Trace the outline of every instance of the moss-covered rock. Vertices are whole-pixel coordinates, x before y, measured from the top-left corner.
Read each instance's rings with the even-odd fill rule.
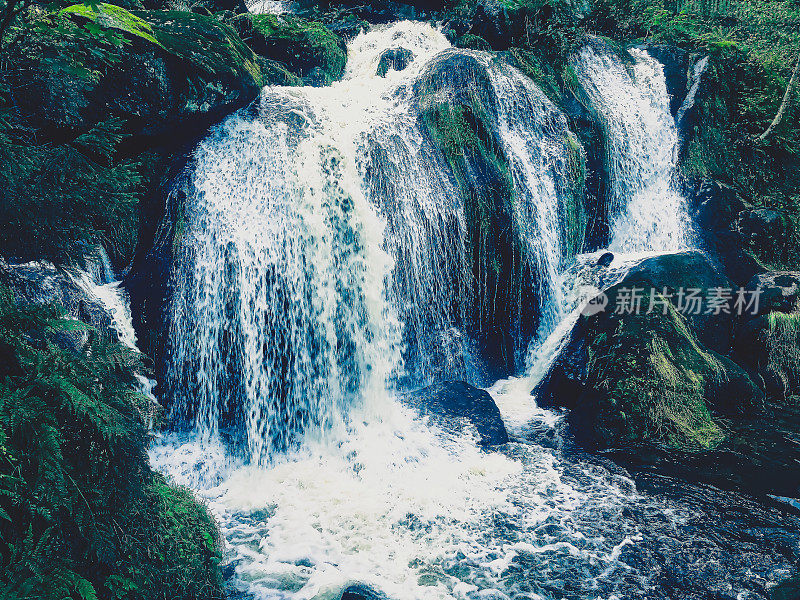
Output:
[[[727,435],[717,416],[742,416],[760,406],[764,396],[744,370],[727,357],[708,348],[701,340],[716,344],[722,343],[716,325],[705,319],[688,318],[679,312],[680,300],[676,293],[683,281],[691,287],[718,283],[701,273],[696,275],[698,254],[687,253],[649,259],[631,271],[627,277],[607,291],[608,309],[592,315],[582,315],[573,329],[568,346],[535,392],[540,406],[562,406],[570,409],[569,419],[576,437],[585,444],[603,447],[630,447],[646,444],[693,452],[715,448]],[[633,289],[638,289],[643,301],[638,311],[630,301]],[[699,288],[702,296],[717,286]]]
[[[756,276],[747,286],[748,291],[758,293],[758,306],[744,314],[737,324],[735,343],[735,355],[738,361],[752,372],[772,398],[779,401],[784,401],[791,396],[800,393],[800,272],[767,272]]]
[[[538,325],[539,315],[535,308],[541,298],[537,267],[532,266],[526,240],[530,223],[523,215],[526,209],[516,196],[510,156],[499,133],[499,101],[486,64],[472,53],[454,51],[442,55],[431,64],[417,81],[414,88],[421,126],[441,155],[461,194],[468,231],[469,258],[475,283],[474,311],[472,329],[476,333],[493,374],[500,376],[514,371],[521,352]],[[564,258],[570,257],[582,247],[585,230],[584,193],[585,170],[582,148],[568,129],[566,118],[537,90],[532,96],[529,131],[547,137],[561,131],[567,175],[556,167],[552,173],[559,192],[560,237]],[[510,68],[498,63],[497,68]]]
[[[49,16],[33,10],[27,17],[32,33],[13,49],[13,62],[20,68],[4,73],[1,82],[10,92],[3,97],[5,119],[0,130],[0,150],[13,167],[5,171],[3,184],[9,209],[0,220],[9,237],[0,238],[0,253],[22,260],[46,258],[62,262],[82,256],[84,244],[103,242],[116,266],[124,266],[130,259],[138,240],[139,216],[144,237],[150,235],[162,208],[137,210],[137,202],[149,196],[171,160],[204,133],[208,126],[256,98],[264,81],[258,58],[238,37],[234,30],[211,17],[174,11],[129,11],[100,3],[95,10],[82,5]],[[31,212],[31,203],[44,209],[39,213]]]
[[[264,14],[242,16],[235,19],[235,25],[248,45],[258,54],[282,64],[292,73],[302,78],[311,85],[328,85],[342,76],[346,62],[346,47],[343,40],[320,23],[310,21],[291,15],[281,15]]]

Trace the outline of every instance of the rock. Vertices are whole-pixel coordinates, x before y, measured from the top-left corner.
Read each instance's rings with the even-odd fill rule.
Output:
[[[66,71],[58,61],[39,60],[27,65],[28,80],[17,88],[15,99],[29,121],[46,139],[59,141],[89,129],[92,125],[111,118],[123,119],[126,133],[132,135],[125,147],[138,149],[166,144],[172,149],[197,138],[211,124],[256,98],[263,82],[256,57],[230,27],[211,17],[176,11],[136,11],[135,15],[145,21],[159,45],[137,37],[115,55],[110,65],[103,63],[85,65],[99,74],[97,78],[85,77],[79,72]],[[40,41],[42,55],[61,53],[59,40],[47,38]]]
[[[786,262],[789,254],[789,245],[794,242],[791,237],[791,223],[789,217],[781,211],[764,208],[758,208],[741,212],[739,217],[738,228],[744,240],[753,252],[769,261],[775,261]]]
[[[734,349],[736,359],[760,380],[768,395],[776,400],[784,400],[793,395],[800,393],[800,272],[768,272],[757,275],[747,286],[748,291],[761,290],[757,305],[744,313],[737,324]]]
[[[761,290],[757,312],[755,314],[759,315],[774,311],[790,314],[800,312],[800,272],[783,271],[761,273],[753,277],[745,288],[750,291]]]
[[[383,52],[380,58],[377,70],[377,76],[385,77],[389,70],[403,71],[413,59],[414,55],[412,51],[405,48],[396,47],[388,49]]]
[[[737,196],[734,190],[715,181],[703,180],[688,192],[690,215],[696,225],[704,247],[720,270],[738,286],[743,286],[757,273],[764,270],[754,258],[746,250],[745,243],[737,225],[740,214],[746,210],[746,206]]]
[[[467,221],[467,254],[474,281],[474,310],[470,316],[469,330],[474,332],[489,378],[500,378],[514,371],[527,343],[538,327],[539,313],[535,310],[518,311],[520,306],[537,305],[541,291],[537,283],[537,271],[526,267],[523,224],[516,206],[510,159],[500,138],[498,122],[498,99],[485,64],[471,53],[453,50],[440,54],[415,82],[414,91],[421,128],[435,148],[439,151],[452,179],[458,187]],[[576,169],[553,171],[562,202],[561,239],[565,241],[564,256],[574,255],[582,245],[586,221],[583,190],[583,154],[578,142],[569,131],[565,116],[537,89],[525,102],[530,102],[530,133],[550,137],[555,130],[563,134],[560,138],[564,155],[569,156]]]
[[[239,33],[253,51],[262,56],[285,65],[287,70],[311,85],[328,85],[342,76],[346,62],[346,46],[341,38],[319,23],[291,15],[260,14],[239,17],[235,21]]]
[[[657,44],[649,44],[644,47],[649,54],[663,65],[667,89],[670,99],[670,111],[673,116],[677,114],[688,92],[687,76],[689,68],[689,53],[685,50],[674,46]]]
[[[645,288],[643,294],[647,297],[642,301],[646,309],[649,305],[651,289],[661,292],[665,287],[671,295],[670,300],[677,309],[685,314],[693,333],[703,345],[716,352],[725,354],[730,351],[732,343],[733,321],[733,304],[735,297],[735,285],[723,275],[719,273],[711,263],[702,253],[695,251],[654,256],[644,260],[629,270],[624,282],[627,287]],[[708,298],[713,295],[715,289],[727,290],[730,297],[718,314],[709,313]],[[688,298],[689,290],[699,290],[700,304],[693,304]],[[681,289],[685,292],[684,297],[680,296]],[[694,310],[695,306],[699,306],[699,311]]]
[[[30,263],[9,265],[0,259],[0,284],[9,288],[17,302],[25,304],[52,304],[62,307],[67,316],[88,325],[108,341],[119,339],[119,334],[114,327],[112,317],[100,300],[88,292],[78,279],[67,271],[56,267],[48,263]],[[78,352],[87,342],[88,328],[77,327],[71,330],[59,332],[56,340],[62,347]]]
[[[614,254],[611,252],[604,252],[598,259],[596,264],[599,266],[607,267],[613,262],[614,258]]]
[[[342,593],[341,600],[387,600],[387,596],[380,592],[374,590],[366,585],[360,584],[355,584],[347,587]]]
[[[514,26],[506,5],[498,0],[481,0],[476,7],[469,33],[483,39],[495,50],[506,50],[512,45],[512,30]]]
[[[490,446],[508,443],[508,436],[498,408],[489,393],[474,387],[464,382],[456,381],[435,384],[408,394],[403,397],[404,401],[419,410],[422,415],[430,415],[434,421],[446,428],[460,428],[459,420],[466,420],[474,426],[480,437],[481,445]]]
[[[702,338],[723,346],[718,322],[700,318],[685,317],[676,309],[677,299],[655,294],[656,309],[649,313],[645,310],[630,314],[608,310],[592,315],[582,315],[574,327],[566,346],[534,393],[540,406],[569,408],[569,425],[578,442],[591,447],[632,447],[652,445],[692,452],[715,448],[726,438],[725,431],[717,421],[717,415],[740,416],[762,405],[763,395],[744,370],[729,359],[703,345]],[[711,285],[723,282],[698,252],[653,257],[636,266],[621,282],[607,290],[608,306],[614,309],[634,287],[674,290],[682,286]]]

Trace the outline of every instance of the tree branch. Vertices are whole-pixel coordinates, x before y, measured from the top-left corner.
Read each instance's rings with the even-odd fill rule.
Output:
[[[798,54],[798,58],[778,111],[773,120],[768,127],[758,138],[759,142],[765,140],[780,123],[788,106],[797,76],[800,69],[800,54]]]

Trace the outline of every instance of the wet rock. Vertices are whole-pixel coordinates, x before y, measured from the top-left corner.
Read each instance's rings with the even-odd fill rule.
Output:
[[[693,333],[703,345],[716,352],[725,354],[730,351],[732,343],[735,284],[719,272],[709,260],[701,252],[692,251],[658,256],[644,260],[630,270],[625,279],[625,285],[630,288],[634,286],[644,289],[644,309],[649,308],[651,289],[661,292],[666,288],[670,295],[669,300],[687,319]],[[709,298],[719,289],[728,291],[730,297],[716,315],[709,304]],[[692,290],[700,290],[695,296],[702,300],[697,304],[688,299]]]
[[[609,309],[593,315],[582,315],[572,330],[567,346],[534,392],[541,407],[569,407],[569,426],[579,442],[592,447],[634,447],[645,444],[693,452],[715,448],[727,437],[717,420],[719,415],[740,416],[758,408],[763,400],[763,394],[743,369],[711,347],[730,348],[731,315],[682,315],[679,290],[691,288],[706,290],[728,284],[698,252],[651,257],[634,267],[622,281],[606,291]],[[637,311],[630,303],[633,288],[653,290],[654,309],[648,313],[650,294]],[[630,313],[619,308],[633,307]]]
[[[377,76],[385,77],[389,70],[402,71],[408,66],[415,56],[412,51],[405,48],[398,47],[385,50],[382,54],[380,58],[377,70]]]
[[[537,330],[539,317],[538,310],[519,311],[519,306],[536,306],[542,291],[526,258],[524,224],[516,205],[511,162],[501,138],[498,123],[499,101],[486,65],[472,54],[461,51],[449,51],[439,55],[426,69],[413,87],[422,129],[441,156],[459,190],[467,218],[468,258],[475,285],[474,309],[468,329],[473,332],[490,378],[499,378],[513,372],[528,340]],[[540,127],[542,136],[551,136],[553,131],[562,131],[563,152],[581,169],[553,172],[561,196],[563,255],[573,255],[583,244],[586,222],[582,177],[575,176],[575,171],[583,169],[584,157],[580,145],[568,129],[565,116],[537,89],[519,103],[528,102],[528,111],[538,123],[529,127],[532,134]]]
[[[446,428],[460,428],[459,421],[466,420],[474,426],[480,438],[480,444],[487,446],[498,445],[508,442],[508,436],[498,408],[489,393],[474,387],[464,382],[456,381],[435,384],[403,396],[404,401],[419,410],[422,415],[430,415],[434,422]]]
[[[47,263],[39,263],[35,262],[15,265],[9,265],[0,258],[0,284],[9,288],[17,302],[25,304],[52,304],[62,307],[66,315],[90,326],[107,340],[117,340],[120,336],[113,325],[113,320],[101,302],[90,294],[66,271]],[[56,335],[56,342],[63,347],[75,351],[80,350],[87,341],[88,329],[79,327],[66,331],[59,331]]]
[[[596,264],[599,266],[606,267],[612,263],[614,259],[614,254],[611,252],[604,252],[598,259]]]
[[[363,584],[355,584],[347,587],[342,593],[341,600],[388,600],[386,595],[371,588]]]
[[[791,238],[791,225],[789,217],[781,211],[764,208],[743,211],[739,217],[738,228],[744,240],[756,254],[770,261],[779,261],[784,262],[788,259],[789,245],[794,242]]]
[[[743,286],[757,273],[764,270],[746,250],[746,246],[737,224],[741,213],[746,210],[746,205],[737,196],[734,190],[715,181],[703,180],[688,192],[690,215],[696,225],[703,245],[721,271],[738,286]]]
[[[317,86],[328,85],[342,76],[346,61],[346,47],[344,41],[322,24],[291,15],[261,14],[238,18],[235,22],[239,33],[251,49],[259,55],[284,65],[288,71],[301,78],[308,84]]]
[[[670,45],[650,44],[644,47],[648,53],[663,65],[667,89],[670,99],[670,111],[673,116],[677,114],[686,96],[688,90],[687,73],[689,69],[689,54],[686,50]]]
[[[800,393],[800,273],[786,271],[762,273],[753,278],[747,287],[748,291],[760,293],[756,305],[747,310],[737,324],[734,350],[736,359],[760,380],[768,395],[775,399],[786,400],[791,396]]]

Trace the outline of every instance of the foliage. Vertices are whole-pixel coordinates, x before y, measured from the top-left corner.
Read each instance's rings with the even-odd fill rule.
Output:
[[[218,537],[212,518],[186,491],[171,487],[149,470],[145,453],[146,432],[139,412],[147,400],[133,389],[133,369],[138,368],[138,355],[116,343],[102,343],[89,331],[89,341],[80,354],[61,349],[55,342],[74,328],[76,322],[65,320],[57,309],[47,306],[24,306],[16,304],[8,290],[0,289],[0,530],[0,594],[3,598],[166,599],[220,596]]]
[[[104,28],[116,29],[153,43],[164,48],[154,36],[151,26],[141,18],[120,7],[110,4],[102,3],[93,6],[82,4],[74,5],[61,10],[61,14],[81,16],[92,21],[92,26],[87,24],[87,29],[96,31],[99,35]],[[93,24],[97,29],[92,29]]]
[[[25,260],[45,258],[57,262],[67,262],[83,255],[87,247],[100,242],[116,257],[130,256],[135,246],[138,216],[136,208],[140,180],[137,161],[127,160],[114,164],[110,158],[120,138],[120,122],[109,119],[67,143],[37,146],[15,135],[6,122],[0,122],[0,161],[5,166],[0,172],[0,187],[4,209],[0,214],[0,253],[8,257]]]
[[[240,24],[239,28],[244,38],[257,53],[268,58],[284,64],[289,71],[301,77],[313,75],[315,70],[319,72],[320,83],[329,84],[342,76],[346,61],[346,49],[343,41],[322,24],[291,15],[260,14],[236,17],[238,21],[249,20],[248,24]]]

